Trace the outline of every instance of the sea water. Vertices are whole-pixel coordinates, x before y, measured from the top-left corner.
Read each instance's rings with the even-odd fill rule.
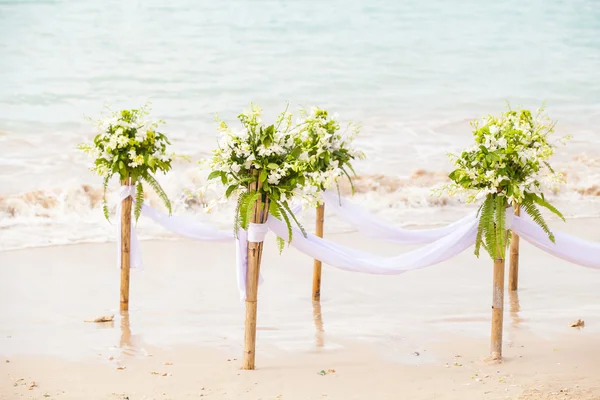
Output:
[[[174,201],[174,213],[196,215],[227,227],[233,216],[229,205],[205,215],[204,199],[190,197],[205,181],[196,161],[209,155],[216,139],[215,113],[235,125],[235,117],[251,100],[264,108],[266,121],[289,104],[294,109],[316,105],[338,113],[342,122],[354,121],[363,125],[358,142],[368,159],[356,163],[357,203],[400,225],[445,223],[461,217],[472,207],[457,199],[431,197],[431,189],[444,182],[451,167],[445,153],[467,147],[472,139],[469,120],[504,110],[507,104],[535,109],[545,101],[549,115],[557,121],[557,135],[574,135],[567,147],[559,149],[554,165],[567,174],[569,184],[550,197],[569,217],[600,216],[600,3],[596,0],[469,1],[461,0],[402,1],[398,0],[252,0],[204,1],[76,0],[0,0],[0,249],[112,239],[114,227],[102,220],[100,208],[100,179],[88,172],[89,160],[75,148],[95,133],[88,117],[97,118],[103,107],[132,108],[151,100],[154,116],[168,121],[163,130],[173,139],[173,151],[190,156],[192,163],[178,162],[173,173],[158,178]],[[154,225],[140,220],[142,237],[170,236]]]

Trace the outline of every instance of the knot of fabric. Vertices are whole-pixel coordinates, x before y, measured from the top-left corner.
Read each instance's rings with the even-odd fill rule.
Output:
[[[119,192],[119,196],[120,200],[123,200],[130,196],[134,199],[135,199],[136,193],[136,187],[133,185],[128,185],[124,186],[121,186]]]
[[[262,224],[250,223],[248,229],[248,242],[260,243],[263,242],[266,235],[269,229],[267,224]]]

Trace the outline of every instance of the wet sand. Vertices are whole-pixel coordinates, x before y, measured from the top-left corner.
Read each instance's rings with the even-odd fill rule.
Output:
[[[90,244],[0,252],[0,399],[180,399],[205,397],[221,399],[600,399],[600,273],[553,258],[523,243],[519,293],[505,296],[505,363],[497,365],[484,362],[489,350],[492,262],[467,251],[450,261],[422,270],[390,277],[353,274],[324,266],[321,305],[311,303],[312,260],[288,247],[279,257],[273,237],[267,237],[263,262],[264,283],[259,290],[257,371],[239,371],[243,334],[244,309],[235,286],[234,244],[214,244],[186,241],[151,241],[142,243],[146,271],[132,273],[131,310],[127,315],[118,313],[119,270],[115,267],[115,244]],[[357,234],[329,235],[336,241],[381,254],[396,254],[411,248],[368,240]],[[599,220],[575,220],[559,227],[589,240],[600,240]],[[84,324],[83,320],[114,313],[115,322]],[[578,317],[586,321],[583,330],[568,326]]]

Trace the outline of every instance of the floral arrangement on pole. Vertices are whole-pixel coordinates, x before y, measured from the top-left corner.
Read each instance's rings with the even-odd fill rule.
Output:
[[[105,218],[109,219],[106,195],[109,181],[112,176],[117,175],[122,185],[131,184],[136,184],[136,195],[134,213],[136,220],[140,217],[144,195],[144,191],[141,181],[145,181],[160,197],[171,214],[171,204],[168,197],[153,175],[158,171],[166,172],[171,169],[172,155],[166,154],[167,147],[170,143],[165,135],[157,131],[159,125],[165,122],[160,120],[154,121],[145,118],[149,113],[148,104],[139,109],[123,110],[115,112],[109,111],[108,115],[95,123],[99,130],[92,143],[81,144],[78,148],[94,158],[94,166],[90,169],[103,178],[104,193],[103,198],[103,210]]]
[[[352,123],[348,124],[346,130],[342,132],[335,115],[331,117],[327,110],[314,107],[309,111],[301,110],[300,130],[304,140],[305,149],[308,156],[308,171],[307,175],[309,184],[305,192],[311,191],[315,192],[305,198],[319,202],[318,193],[329,189],[335,184],[339,194],[339,178],[344,176],[348,179],[354,195],[354,187],[351,176],[357,176],[351,163],[356,159],[365,159],[365,154],[353,148],[353,142],[360,129],[358,125]]]
[[[304,140],[297,126],[292,126],[292,114],[286,110],[277,117],[275,123],[267,126],[261,120],[262,111],[256,104],[251,104],[250,109],[238,115],[243,129],[234,131],[223,121],[219,120],[220,139],[212,157],[209,161],[211,172],[207,179],[220,179],[221,183],[227,187],[225,195],[228,199],[232,194],[237,193],[237,200],[234,229],[236,235],[240,228],[247,229],[252,219],[255,203],[261,204],[262,222],[265,222],[267,213],[286,222],[288,229],[288,241],[292,240],[292,219],[305,235],[304,229],[295,216],[290,207],[289,202],[295,195],[301,195],[307,181],[307,174],[310,170]],[[278,238],[281,249],[284,239]]]
[[[568,136],[551,143],[550,136],[554,131],[555,123],[550,120],[541,107],[534,116],[529,110],[509,110],[498,117],[489,115],[480,121],[472,122],[475,145],[458,155],[450,154],[456,168],[448,177],[454,182],[440,189],[451,195],[458,193],[466,193],[468,202],[485,199],[478,212],[479,222],[475,249],[475,253],[478,257],[482,246],[493,259],[504,258],[508,239],[505,230],[505,215],[507,207],[518,204],[548,235],[550,240],[554,241],[554,237],[540,211],[539,207],[544,207],[564,220],[562,214],[546,200],[543,191],[549,188],[556,189],[560,184],[565,182],[564,176],[553,169],[548,161],[554,153],[558,142],[564,143]]]

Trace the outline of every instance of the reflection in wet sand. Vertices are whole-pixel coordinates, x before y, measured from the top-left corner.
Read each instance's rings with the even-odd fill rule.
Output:
[[[313,301],[313,317],[315,325],[316,331],[315,335],[316,339],[316,347],[324,347],[324,332],[322,316],[321,309],[321,305],[319,301]]]
[[[519,294],[518,291],[513,291],[509,290],[510,309],[510,313],[512,321],[512,327],[518,328],[522,320],[519,314],[520,310]]]
[[[131,335],[131,331],[128,311],[121,311],[121,325],[120,323],[121,331],[120,345],[119,347],[123,350],[123,354],[132,356],[135,355],[135,349],[132,344]]]

